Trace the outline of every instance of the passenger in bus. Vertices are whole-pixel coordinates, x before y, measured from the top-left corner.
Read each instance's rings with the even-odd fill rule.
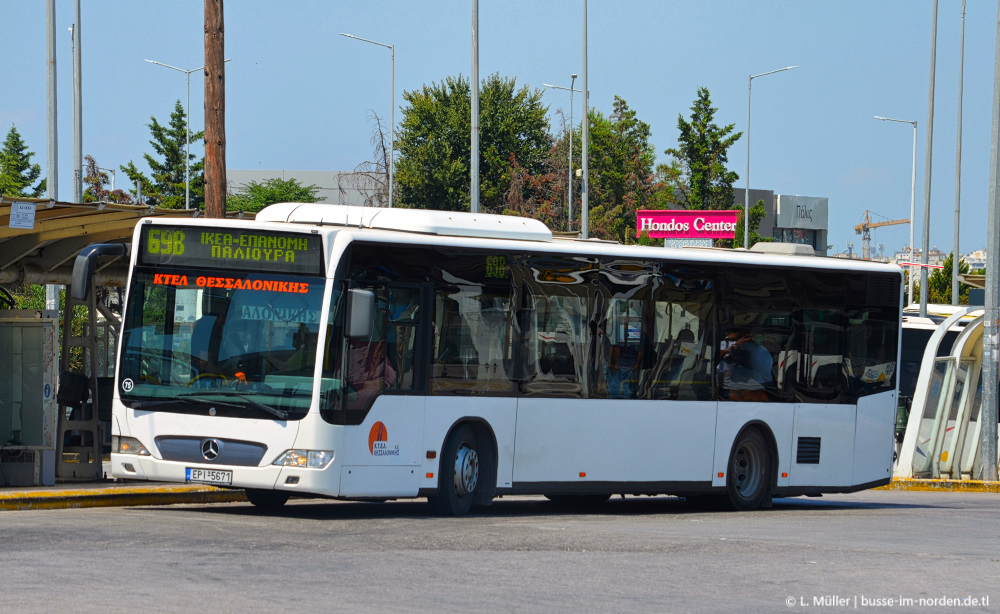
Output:
[[[754,337],[748,334],[735,334],[731,333],[724,342],[719,370],[722,376],[722,390],[720,396],[727,400],[750,401],[765,401],[769,399],[765,387],[772,382],[772,368],[773,362],[771,354],[763,344],[760,335]]]

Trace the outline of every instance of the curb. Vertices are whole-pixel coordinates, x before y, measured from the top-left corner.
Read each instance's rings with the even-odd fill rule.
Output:
[[[923,479],[897,479],[887,485],[875,488],[875,490],[920,491],[971,492],[1000,493],[1000,482],[993,482],[969,480]]]
[[[29,491],[13,492],[0,495],[0,510],[28,510],[161,505],[236,502],[245,502],[246,498],[243,490],[226,489],[200,486],[176,486],[174,487],[134,487],[79,489],[72,489],[53,491]]]

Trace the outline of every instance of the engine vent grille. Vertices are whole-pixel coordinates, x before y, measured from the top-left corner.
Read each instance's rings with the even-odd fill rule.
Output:
[[[819,464],[820,460],[821,438],[817,437],[800,437],[798,440],[796,462],[798,464]]]

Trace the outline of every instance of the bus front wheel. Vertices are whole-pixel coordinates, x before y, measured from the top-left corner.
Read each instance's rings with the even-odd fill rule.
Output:
[[[729,462],[727,482],[727,496],[730,506],[737,511],[752,510],[762,507],[769,507],[772,495],[771,486],[773,460],[764,436],[756,429],[752,428],[744,431],[738,437]]]
[[[479,484],[480,455],[474,431],[469,425],[463,425],[456,430],[447,441],[443,449],[439,478],[438,493],[428,499],[431,506],[438,514],[450,516],[461,516],[467,514],[471,508],[476,490]]]
[[[289,500],[289,494],[272,490],[252,489],[245,489],[245,494],[249,502],[262,510],[269,511],[273,511],[281,508]]]

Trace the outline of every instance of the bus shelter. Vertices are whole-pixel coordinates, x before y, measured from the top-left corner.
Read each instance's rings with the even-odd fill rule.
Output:
[[[69,286],[74,261],[82,249],[92,243],[130,243],[135,224],[143,217],[197,217],[201,212],[112,203],[74,203],[6,196],[0,197],[0,485],[45,485],[60,481],[101,479],[102,445],[109,431],[103,424],[109,419],[115,351],[128,266],[127,256],[103,258],[98,265],[87,301],[76,302],[67,297],[62,309],[18,310],[9,290],[32,284]]]

